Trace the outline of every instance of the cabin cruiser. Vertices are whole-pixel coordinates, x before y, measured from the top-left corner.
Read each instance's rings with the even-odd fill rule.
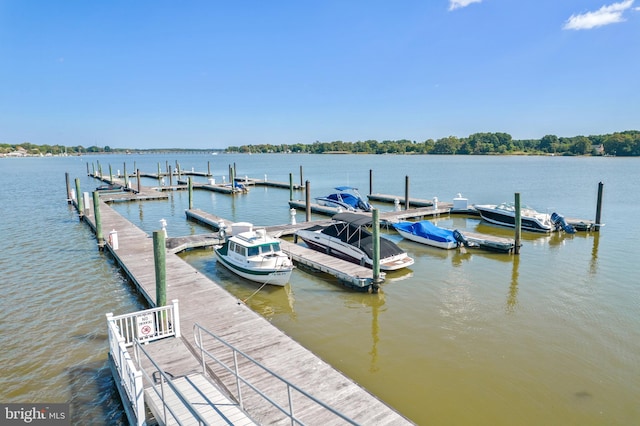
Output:
[[[373,267],[373,249],[374,239],[372,233],[365,227],[371,223],[371,216],[348,212],[336,214],[332,217],[333,222],[328,225],[316,225],[306,229],[298,230],[295,236],[300,238],[311,248],[354,263],[369,267]],[[392,241],[380,236],[380,271],[392,271],[410,266],[415,262],[412,258]]]
[[[214,248],[218,262],[222,264],[233,272],[242,277],[255,282],[279,286],[283,286],[288,283],[294,266],[292,260],[281,249],[279,239],[269,236],[263,228],[254,230],[252,224],[245,222],[232,223],[231,235],[227,236],[225,227],[221,227],[221,236],[225,236],[225,243]]]

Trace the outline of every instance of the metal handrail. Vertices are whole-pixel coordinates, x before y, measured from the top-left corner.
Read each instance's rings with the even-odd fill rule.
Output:
[[[136,360],[138,364],[138,368],[143,374],[146,379],[151,383],[151,387],[163,403],[164,424],[167,424],[167,409],[178,424],[182,425],[182,423],[172,408],[165,403],[164,387],[163,383],[167,383],[169,387],[175,394],[181,402],[193,416],[198,423],[204,425],[209,425],[209,423],[201,417],[201,416],[184,395],[178,389],[173,383],[171,379],[159,366],[142,346],[141,342],[136,338],[134,341],[134,352]],[[141,366],[139,351],[141,351],[151,363],[155,369],[160,375],[160,391],[158,391],[157,386],[154,381]]]
[[[244,409],[241,387],[241,383],[247,386],[289,418],[292,425],[297,424],[304,425],[303,421],[295,416],[293,408],[292,389],[309,400],[348,423],[354,425],[359,425],[355,421],[326,404],[290,382],[224,340],[195,322],[193,327],[195,344],[199,350],[200,348],[203,373],[206,374],[205,354],[235,378],[237,391],[237,399],[241,407]],[[241,376],[238,364],[238,355],[239,355],[282,383],[286,385],[289,405],[288,409],[283,407]],[[233,355],[233,366],[231,367],[204,348],[202,337],[202,331],[231,350]]]

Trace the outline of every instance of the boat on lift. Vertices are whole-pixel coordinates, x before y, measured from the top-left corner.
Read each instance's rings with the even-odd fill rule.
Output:
[[[344,211],[356,212],[361,211],[368,212],[372,211],[372,207],[364,197],[359,193],[357,188],[349,186],[342,186],[334,188],[337,192],[321,197],[316,197],[316,202],[320,205],[329,207],[340,208]]]

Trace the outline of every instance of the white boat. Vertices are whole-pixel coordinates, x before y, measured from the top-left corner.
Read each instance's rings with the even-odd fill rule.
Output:
[[[405,221],[392,224],[394,228],[403,238],[416,242],[443,249],[453,249],[458,247],[459,243],[455,236],[454,231],[438,227],[426,219],[422,221],[414,222]]]
[[[218,262],[245,279],[264,284],[283,286],[288,283],[294,267],[292,261],[281,249],[279,239],[267,235],[264,229],[253,230],[252,224],[244,222],[232,224],[231,235],[227,236],[224,244],[214,249]],[[226,231],[224,227],[221,227],[221,235],[225,235]]]
[[[296,232],[296,236],[300,238],[311,248],[354,263],[369,267],[373,267],[373,235],[365,226],[371,223],[371,216],[354,213],[340,213],[333,216],[333,223],[326,225],[316,225]],[[380,271],[392,271],[410,266],[415,262],[412,258],[392,241],[380,236]]]
[[[515,203],[507,202],[496,205],[474,205],[475,209],[479,212],[481,218],[490,223],[510,227],[515,227]],[[545,213],[541,213],[528,206],[521,206],[521,229],[536,232],[551,232],[556,230],[556,225],[552,220],[550,214]]]
[[[368,212],[372,210],[371,206],[360,194],[357,188],[346,186],[335,187],[336,192],[322,197],[316,197],[316,202],[320,205],[329,207],[340,208],[345,211],[355,212],[360,211]]]

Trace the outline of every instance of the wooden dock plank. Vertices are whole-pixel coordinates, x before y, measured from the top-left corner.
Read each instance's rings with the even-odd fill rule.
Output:
[[[329,404],[339,403],[341,412],[361,424],[411,424],[411,422],[298,343],[294,341],[204,275],[172,253],[166,253],[167,300],[179,299],[180,303],[183,338],[189,346],[194,347],[193,325],[197,323],[218,335],[241,350],[251,348],[250,355],[255,356],[268,368]],[[118,232],[119,250],[114,250],[107,244],[107,248],[151,304],[155,304],[155,277],[152,238],[121,216],[105,203],[99,203],[104,230],[114,229]],[[247,396],[246,411],[262,423],[275,423],[283,421],[281,415],[262,405],[256,397]],[[349,392],[348,403],[337,401],[334,396],[341,391]],[[229,378],[220,379],[229,389],[233,388],[235,381]],[[84,220],[92,220],[92,215],[87,215]],[[295,354],[294,360],[285,354]],[[305,407],[301,406],[299,410],[304,411]],[[318,380],[321,376],[321,387]]]

